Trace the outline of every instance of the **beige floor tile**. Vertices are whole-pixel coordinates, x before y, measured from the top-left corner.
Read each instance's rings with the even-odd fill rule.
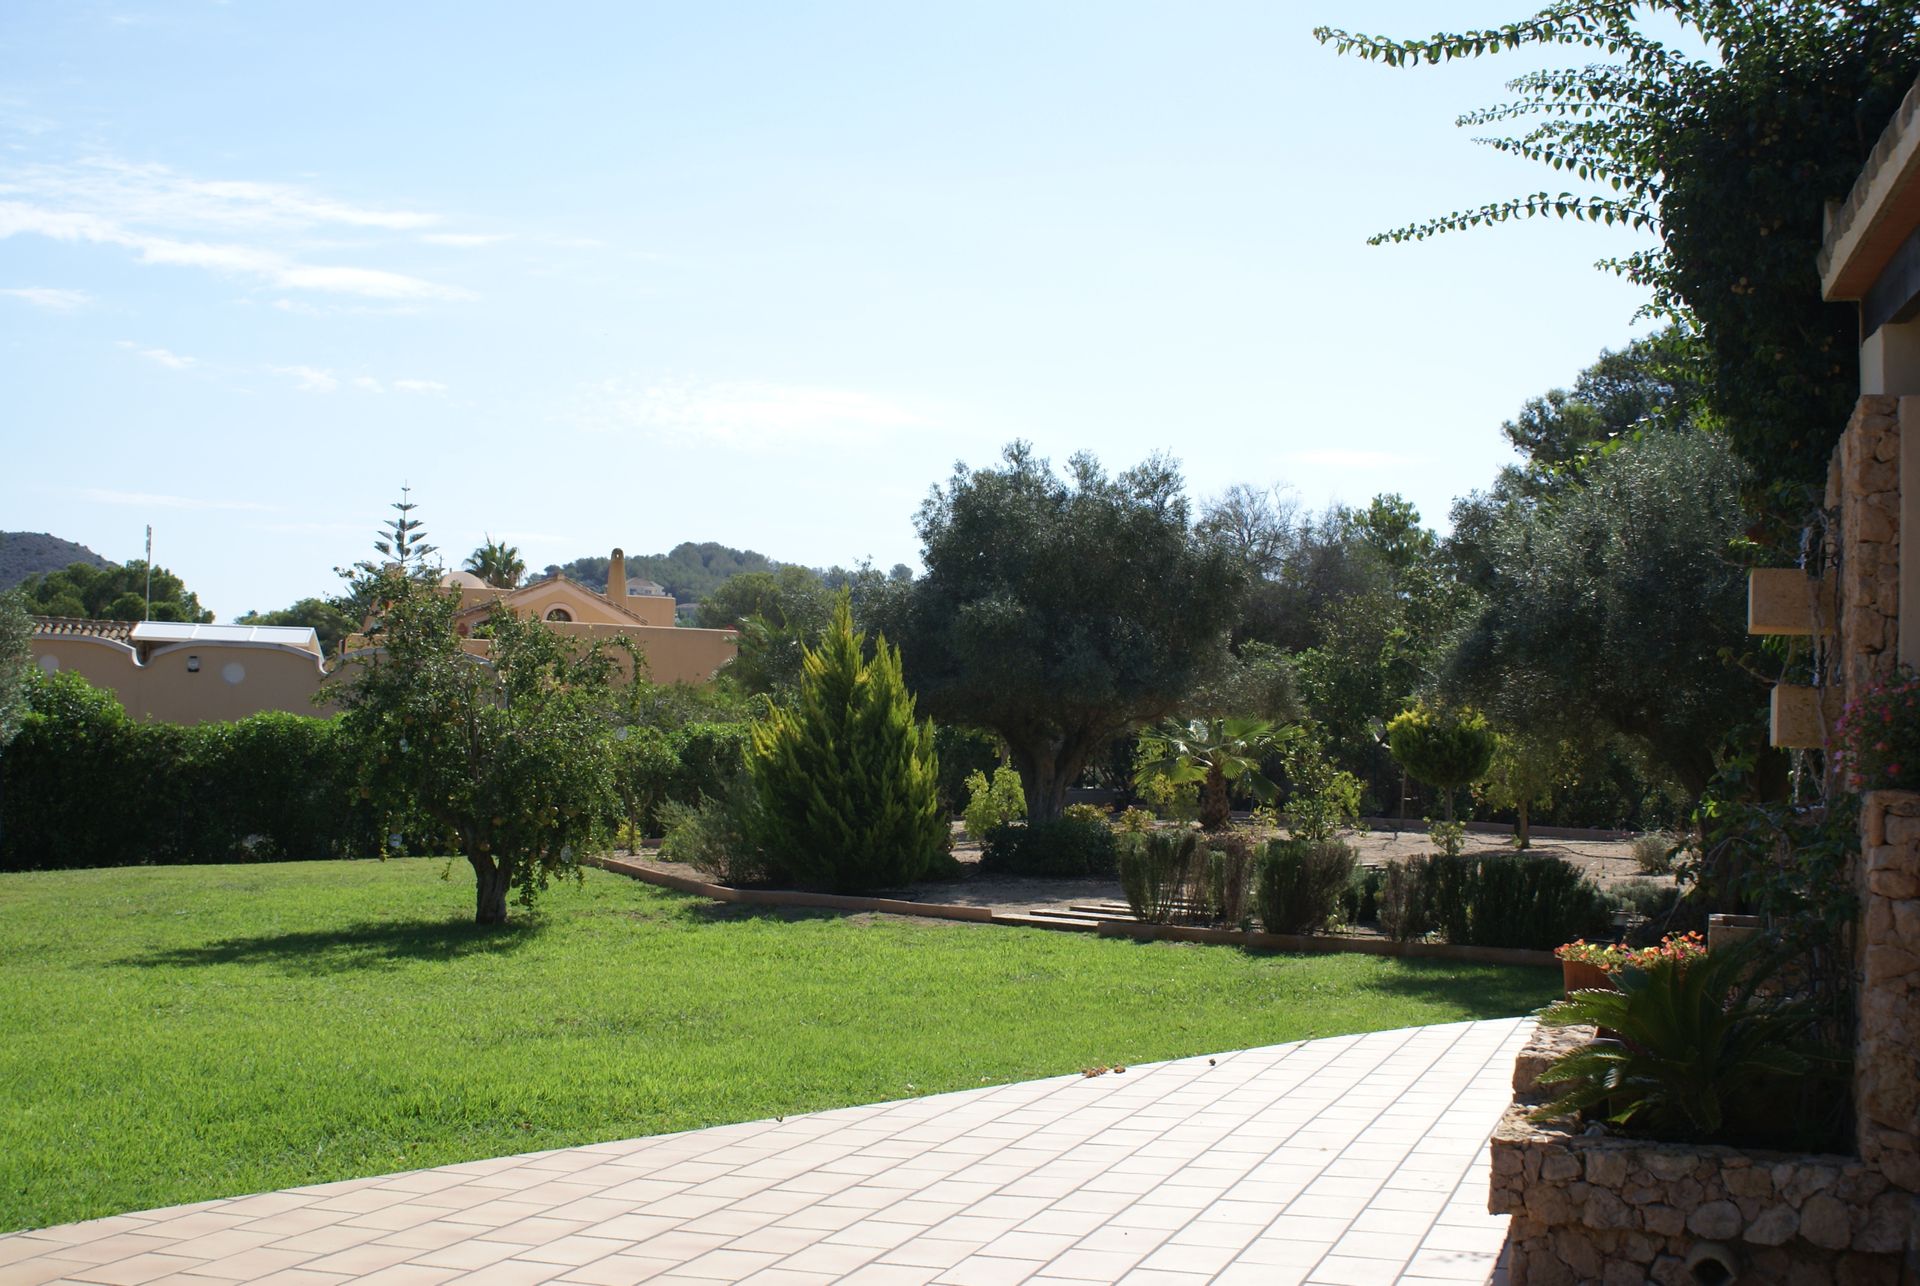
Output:
[[[1035,1274],[1043,1265],[1034,1261],[974,1256],[944,1270],[933,1280],[946,1286],[1017,1286]]]
[[[418,1254],[412,1262],[438,1267],[448,1267],[471,1271],[510,1257],[520,1248],[512,1243],[469,1240]]]
[[[717,1249],[695,1258],[675,1270],[680,1275],[703,1278],[715,1281],[737,1282],[763,1269],[772,1267],[783,1258],[776,1254],[727,1249]]]
[[[259,1247],[209,1261],[203,1261],[192,1270],[192,1274],[224,1280],[250,1283],[284,1270],[307,1263],[317,1256],[308,1253],[278,1250],[268,1247]]]
[[[498,1262],[466,1273],[457,1279],[463,1286],[531,1286],[551,1280],[566,1269],[564,1265],[515,1258]]]
[[[833,1273],[848,1273],[878,1258],[882,1252],[875,1248],[844,1245],[832,1245],[822,1242],[798,1251],[779,1262],[781,1267],[798,1271]]]
[[[114,1286],[167,1282],[189,1264],[194,1286],[277,1281],[277,1286],[326,1286],[349,1277],[382,1286],[434,1286],[457,1278],[502,1286],[752,1281],[777,1286],[848,1280],[873,1283],[1126,1282],[1175,1286],[1207,1280],[1362,1285],[1400,1271],[1432,1281],[1486,1282],[1506,1221],[1486,1213],[1486,1135],[1507,1101],[1506,1076],[1527,1024],[1510,1020],[1336,1038],[1131,1069],[1125,1077],[1066,1077],[674,1135],[539,1153],[172,1208],[0,1239],[0,1286],[35,1286],[67,1274]]]
[[[575,1267],[584,1265],[633,1248],[634,1243],[621,1239],[571,1234],[543,1244],[515,1249],[513,1257],[517,1259]]]
[[[892,1249],[880,1256],[880,1262],[920,1267],[946,1268],[958,1263],[974,1254],[984,1245],[984,1241],[950,1239],[931,1237],[920,1237]]]
[[[1394,1286],[1401,1278],[1403,1261],[1385,1259],[1345,1257],[1330,1255],[1313,1268],[1306,1280],[1311,1286]]]
[[[1492,1274],[1498,1254],[1463,1251],[1437,1250],[1423,1250],[1415,1254],[1406,1266],[1406,1274],[1462,1282],[1484,1282]]]
[[[612,1256],[589,1265],[567,1270],[555,1280],[597,1286],[629,1286],[633,1283],[651,1280],[661,1274],[677,1267],[682,1260],[625,1254]]]

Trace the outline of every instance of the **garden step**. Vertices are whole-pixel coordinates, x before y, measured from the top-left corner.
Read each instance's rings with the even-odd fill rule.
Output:
[[[1085,922],[1094,922],[1109,917],[1086,912],[1078,908],[1064,909],[1053,907],[1037,907],[1025,912],[1017,912],[1013,913],[1056,920],[1066,920],[1078,923]]]
[[[994,912],[991,923],[1062,930],[1088,932],[1097,931],[1098,921],[1094,919],[1078,917],[1059,912],[1048,913],[1045,908],[1031,913],[1015,912]]]
[[[1103,902],[1105,903],[1080,903],[1070,904],[1070,913],[1093,916],[1099,918],[1116,918],[1133,919],[1133,913],[1125,903]]]

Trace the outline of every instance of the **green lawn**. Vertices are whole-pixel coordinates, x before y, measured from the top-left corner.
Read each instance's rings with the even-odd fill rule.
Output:
[[[471,927],[472,883],[466,867],[417,859],[387,863],[310,863],[0,875],[0,1230],[502,1154],[661,1132],[1315,1036],[1525,1012],[1551,999],[1558,978],[1545,970],[1339,956],[1255,955],[1231,948],[1125,942],[1034,930],[717,908],[597,871],[552,893],[536,919],[490,934]]]

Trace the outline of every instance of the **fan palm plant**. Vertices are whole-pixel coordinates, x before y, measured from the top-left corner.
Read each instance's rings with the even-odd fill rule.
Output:
[[[526,567],[517,548],[502,541],[496,543],[488,534],[483,545],[475,550],[466,561],[464,569],[478,576],[487,584],[497,588],[510,589],[516,587],[525,575]]]
[[[1159,777],[1178,785],[1202,782],[1200,822],[1207,831],[1221,829],[1230,819],[1229,789],[1236,788],[1248,792],[1260,803],[1271,803],[1277,796],[1277,786],[1261,772],[1262,760],[1298,735],[1296,726],[1280,730],[1270,721],[1251,718],[1169,720],[1141,734],[1135,773],[1136,783]]]

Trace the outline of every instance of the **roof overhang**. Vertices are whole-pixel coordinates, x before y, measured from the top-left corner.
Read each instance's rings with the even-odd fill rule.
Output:
[[[1902,258],[1913,257],[1920,262],[1920,242],[1915,241],[1916,229],[1920,229],[1920,81],[1916,81],[1893,115],[1846,199],[1828,209],[1826,233],[1818,260],[1823,298],[1829,301],[1863,301],[1872,313],[1871,297],[1893,269],[1898,276]],[[1878,321],[1864,327],[1870,333]]]

